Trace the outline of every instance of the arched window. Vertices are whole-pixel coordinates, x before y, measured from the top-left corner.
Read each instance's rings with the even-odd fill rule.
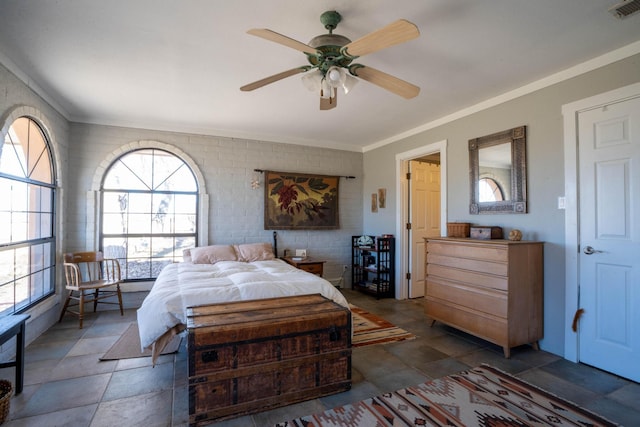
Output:
[[[185,162],[173,154],[159,149],[140,149],[126,154],[114,161],[106,172],[101,189],[102,201],[100,245],[106,256],[117,258],[121,265],[123,280],[147,280],[156,278],[164,266],[182,259],[182,249],[196,246],[197,236],[198,188],[193,172]]]
[[[504,193],[497,181],[492,178],[481,178],[479,181],[479,201],[484,202],[504,201]]]
[[[2,198],[0,205],[0,275],[0,316],[23,311],[54,292],[55,288],[55,241],[54,230],[55,180],[51,153],[47,138],[41,127],[29,117],[19,117],[10,126],[0,149],[0,194]]]

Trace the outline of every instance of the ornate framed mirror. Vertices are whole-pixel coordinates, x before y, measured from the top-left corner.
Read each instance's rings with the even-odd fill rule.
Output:
[[[526,194],[526,126],[521,126],[493,134],[469,140],[470,182],[470,214],[491,213],[527,213]]]

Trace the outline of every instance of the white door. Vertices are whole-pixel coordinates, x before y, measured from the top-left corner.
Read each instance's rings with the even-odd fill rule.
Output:
[[[636,381],[640,381],[640,290],[640,98],[636,98],[580,113],[578,118],[580,225],[579,283],[580,306],[584,311],[579,324],[579,361]]]
[[[425,237],[440,236],[440,165],[413,160],[409,164],[409,169],[411,173],[411,195],[410,199],[411,205],[411,276],[409,292],[409,298],[423,297],[425,293]]]

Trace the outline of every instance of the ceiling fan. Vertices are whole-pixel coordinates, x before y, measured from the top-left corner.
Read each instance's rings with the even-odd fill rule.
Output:
[[[420,91],[419,87],[393,76],[367,66],[352,62],[357,58],[419,37],[419,29],[412,23],[402,18],[380,29],[353,41],[344,36],[332,33],[342,18],[337,11],[327,11],[321,15],[320,20],[329,33],[316,36],[307,44],[298,41],[268,29],[251,29],[247,33],[304,52],[310,65],[300,66],[259,80],[241,87],[241,91],[251,91],[294,75],[304,73],[303,82],[308,89],[320,92],[320,110],[327,110],[337,107],[337,89],[342,88],[346,93],[359,81],[355,77],[362,79],[407,99],[417,96]]]

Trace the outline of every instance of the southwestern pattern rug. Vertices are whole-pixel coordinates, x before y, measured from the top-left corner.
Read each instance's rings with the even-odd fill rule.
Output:
[[[585,409],[488,365],[482,366],[417,385],[323,412],[276,424],[276,427],[339,427],[459,426],[505,427],[518,426],[582,426],[613,426],[617,425]]]
[[[350,308],[352,313],[353,329],[352,346],[355,347],[393,342],[411,339],[415,339],[415,335],[394,325],[386,320],[378,316],[356,306],[350,304]]]

